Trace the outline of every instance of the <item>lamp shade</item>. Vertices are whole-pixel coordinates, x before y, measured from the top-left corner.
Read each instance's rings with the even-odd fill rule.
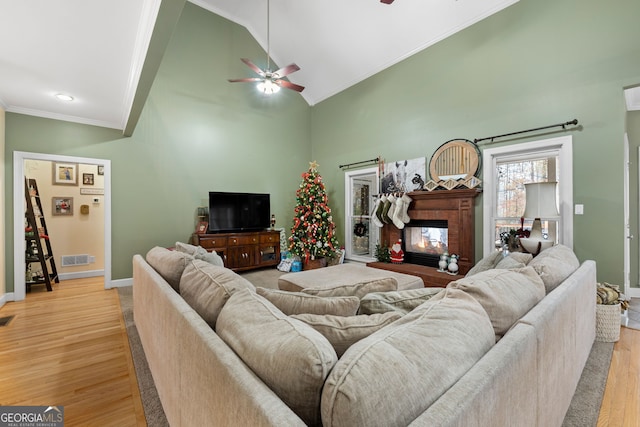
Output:
[[[525,184],[526,200],[525,210],[523,216],[525,218],[534,218],[557,219],[560,217],[556,203],[556,190],[557,182],[541,182],[539,183],[533,183]]]

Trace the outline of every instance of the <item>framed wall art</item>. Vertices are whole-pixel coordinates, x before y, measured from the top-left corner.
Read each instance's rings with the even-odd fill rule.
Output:
[[[83,173],[83,185],[94,185],[94,174],[92,173]]]
[[[69,185],[78,186],[78,163],[69,163],[53,162],[53,171],[52,184],[57,185]]]
[[[52,197],[52,214],[55,216],[73,216],[73,197]]]

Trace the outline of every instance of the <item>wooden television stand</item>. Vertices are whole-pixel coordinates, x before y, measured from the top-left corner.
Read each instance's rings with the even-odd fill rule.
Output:
[[[265,230],[265,231],[244,232],[205,234],[200,234],[194,233],[191,238],[192,245],[200,246],[211,252],[216,251],[223,259],[226,267],[235,271],[241,271],[255,269],[270,266],[277,266],[280,260],[280,231]]]

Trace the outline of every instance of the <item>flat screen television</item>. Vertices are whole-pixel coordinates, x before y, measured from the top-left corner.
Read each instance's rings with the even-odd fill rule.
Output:
[[[270,194],[223,192],[209,192],[209,223],[208,228],[210,233],[263,230],[269,228],[270,224]]]

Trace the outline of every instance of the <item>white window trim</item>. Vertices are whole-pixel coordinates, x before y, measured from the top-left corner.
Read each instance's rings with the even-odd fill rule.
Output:
[[[558,153],[561,178],[558,186],[559,196],[559,210],[561,217],[561,232],[558,243],[573,248],[573,174],[572,135],[493,148],[483,149],[484,180],[483,205],[483,258],[495,250],[494,233],[495,233],[494,220],[496,201],[495,202],[496,170],[498,161],[510,158],[520,158],[537,154],[553,151]]]
[[[351,183],[353,178],[364,175],[370,175],[375,174],[376,178],[376,188],[374,189],[375,193],[379,193],[379,170],[377,166],[369,168],[354,170],[345,172],[345,252],[346,254],[345,259],[363,263],[376,261],[375,256],[369,257],[352,254],[352,232],[350,219],[353,213],[352,212],[353,203],[351,191]],[[374,239],[373,246],[379,242],[379,230],[372,225],[374,224],[370,221],[369,239]]]

